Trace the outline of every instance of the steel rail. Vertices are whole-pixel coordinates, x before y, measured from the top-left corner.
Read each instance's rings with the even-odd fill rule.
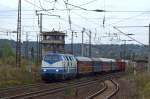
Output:
[[[111,94],[106,97],[106,99],[110,99],[115,95],[117,94],[120,88],[118,83],[116,81],[112,80],[110,81],[115,85],[115,89]]]
[[[49,89],[46,89],[38,91],[26,93],[13,96],[8,97],[4,97],[4,99],[18,99],[16,98],[21,99],[19,98],[24,99],[34,98],[47,95],[47,94],[51,94],[63,91],[64,90],[67,88],[67,84],[66,86]],[[97,80],[92,81],[85,83],[86,82],[82,83],[84,82],[80,82],[76,84],[71,84],[71,87],[79,87],[84,86],[97,82],[99,80],[101,79],[99,79]]]
[[[103,85],[104,87],[102,89],[95,93],[87,97],[86,99],[92,99],[98,95],[104,92],[104,90],[105,92],[108,87],[103,81]]]
[[[119,84],[115,81],[111,79],[112,80],[108,80],[111,81],[114,86],[115,87],[113,91],[109,94],[108,95],[108,96],[104,98],[106,99],[110,99],[115,95],[118,93],[119,89]],[[108,87],[108,86],[104,81],[104,87],[102,89],[95,93],[85,98],[88,99],[93,99],[98,96],[102,94],[107,91]]]

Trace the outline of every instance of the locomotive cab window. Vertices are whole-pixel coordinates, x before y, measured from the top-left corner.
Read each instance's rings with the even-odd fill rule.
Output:
[[[62,56],[64,61],[67,61],[66,57],[64,56]]]
[[[68,57],[71,62],[72,60],[72,58],[70,56]]]
[[[68,56],[65,56],[66,61],[69,63],[70,63],[70,60]]]
[[[56,55],[49,55],[51,56],[48,55],[44,57],[44,60],[60,60],[61,59],[60,56]]]

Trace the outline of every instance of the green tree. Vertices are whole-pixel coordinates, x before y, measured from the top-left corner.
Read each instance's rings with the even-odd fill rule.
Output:
[[[3,44],[0,49],[0,57],[5,58],[10,57],[14,57],[15,55],[15,53],[13,51],[11,46],[9,42],[7,42]]]

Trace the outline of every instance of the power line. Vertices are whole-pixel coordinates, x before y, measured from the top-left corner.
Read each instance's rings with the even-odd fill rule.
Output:
[[[71,12],[77,15],[83,19],[90,22],[94,24],[102,27],[103,26],[99,24],[89,20],[89,19],[78,14],[74,12]],[[103,19],[103,18],[102,17],[102,19]]]
[[[44,9],[41,3],[41,0],[39,0],[39,2],[41,9]]]
[[[88,11],[86,8],[82,8],[82,7],[71,4],[67,3],[67,4],[72,6],[83,10]]]
[[[121,31],[121,30],[114,26],[113,28],[118,31],[124,35],[128,37],[136,42],[145,46],[146,45],[142,43],[133,38],[127,34]]]
[[[141,13],[137,15],[129,17],[125,19],[120,20],[113,23],[106,25],[108,26],[116,24],[130,19],[141,16],[147,12],[142,12],[144,13]]]
[[[55,2],[55,0],[51,1],[47,0],[43,0],[46,2],[51,3]]]
[[[116,26],[114,27],[121,28],[133,28],[138,27],[139,28],[148,27],[150,26]]]
[[[77,25],[75,25],[74,23],[72,24],[78,27],[83,28],[81,26]],[[66,21],[65,19],[61,18],[59,19]],[[49,13],[48,10],[47,12]],[[45,10],[45,9],[44,8],[44,10]],[[119,12],[119,11],[118,10],[118,12]],[[68,23],[68,20],[67,21]]]
[[[98,0],[92,0],[86,3],[84,3],[78,6],[82,6],[90,4]]]
[[[90,20],[98,20],[98,19],[104,19],[99,17],[93,17],[93,18],[90,17],[90,18],[89,17],[84,17],[74,12],[71,12],[79,16],[79,17],[72,17],[72,19],[80,19],[80,18],[83,18],[84,19],[84,18],[87,19],[89,22]],[[10,19],[10,18],[16,18],[16,15],[2,15],[0,16],[0,21],[1,19]],[[27,16],[32,16],[33,14],[22,14],[23,16],[26,16],[26,17],[23,18],[22,19],[37,19],[37,18],[29,18]],[[116,18],[114,17],[114,18],[111,18],[111,20],[121,19],[121,20],[127,20],[128,18]],[[136,20],[149,20],[150,18],[136,18]],[[56,19],[56,18],[47,18],[47,17],[45,19]],[[105,17],[106,19],[110,17]],[[27,17],[27,18],[26,17]],[[92,22],[92,21],[91,22]]]
[[[76,9],[70,8],[70,10],[81,10],[82,12],[82,10],[86,11],[90,11],[95,12],[100,11],[98,9],[94,10],[86,9],[87,8],[82,8],[82,7],[71,4],[68,4],[75,7],[75,8],[79,8],[81,9]],[[102,13],[106,12],[110,13],[108,12],[112,12],[116,13],[114,12],[118,13],[116,12],[120,13],[124,12],[131,13],[129,12],[133,13],[136,12],[134,13],[141,12],[146,13],[150,12],[150,11],[135,11],[137,10],[133,11],[115,11],[111,10],[107,10]],[[0,12],[17,12],[17,9],[13,9],[15,10],[0,10]],[[34,6],[41,9],[41,7],[37,5],[36,5],[33,3],[26,0],[24,0],[28,3],[29,3]],[[47,10],[56,10],[57,12],[57,10],[61,11],[65,11],[68,9],[44,9]],[[22,12],[29,12],[34,10],[23,9],[25,10],[22,10]]]
[[[105,9],[104,7],[104,10],[98,9],[94,9],[92,10],[81,7],[76,5],[72,4],[66,2],[66,4],[67,4],[76,8],[78,8],[85,11],[99,12],[105,12],[103,13],[108,12],[133,12],[131,13],[136,12],[145,12],[143,13],[148,12],[150,12],[150,11],[135,11],[137,10],[133,11],[115,11],[111,10],[113,11],[109,10],[105,10]],[[105,3],[104,6],[105,7]],[[64,10],[65,10],[65,9],[64,8]],[[66,8],[66,10],[67,10],[67,9]],[[70,8],[70,10],[71,10],[71,9]]]
[[[33,6],[41,9],[42,8],[37,5],[27,0],[23,0],[26,2],[32,5]]]
[[[76,13],[73,13],[79,16],[87,21],[90,21],[88,19]],[[83,28],[82,26],[72,23],[74,25],[78,27]],[[65,21],[67,20],[60,18],[61,19]],[[67,4],[69,3],[66,3],[64,0],[65,4]],[[94,24],[99,25],[99,24],[94,23]],[[59,4],[60,4],[60,3],[59,2]],[[92,21],[92,23],[93,23],[93,22]]]

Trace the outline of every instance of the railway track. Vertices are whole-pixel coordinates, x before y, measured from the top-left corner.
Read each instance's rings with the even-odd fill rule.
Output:
[[[87,82],[92,80],[96,80],[95,79],[94,77],[93,79],[83,80],[68,81],[60,82],[52,83],[48,84],[44,83],[35,84],[20,86],[21,87],[17,86],[19,87],[13,87],[1,90],[0,93],[0,99],[4,97],[10,99],[16,96],[16,97],[18,96],[27,94],[36,92],[40,91],[39,92],[42,90],[47,91],[45,90],[54,89],[62,86],[66,86],[68,84],[73,84],[78,82],[82,83]]]
[[[14,87],[9,88],[1,90],[0,93],[0,99],[4,97],[10,96],[14,96],[18,94],[26,93],[35,91],[48,88],[52,86],[56,86],[56,85],[60,86],[64,84],[59,83],[61,84],[55,83],[57,84],[51,84],[41,83],[37,83],[39,84],[34,84],[22,86]]]
[[[107,80],[103,82],[103,86],[104,86],[102,89],[95,93],[90,96],[89,96],[85,99],[111,99],[119,90],[119,85],[116,81],[112,80]]]
[[[31,98],[29,99],[38,97],[43,96],[48,94],[52,94],[55,93],[60,92],[66,89],[67,86],[61,86],[63,87],[58,87],[46,89],[32,92],[25,93],[13,96],[8,97],[4,97],[4,99],[21,99],[19,98],[23,99],[27,99]],[[96,79],[98,80],[91,81],[87,81],[81,82],[74,84],[70,84],[71,87],[81,87],[86,86],[90,84],[92,84],[100,80],[101,79]]]
[[[38,87],[39,86],[44,85],[44,83],[35,83],[37,84],[32,84],[20,86],[12,87],[0,89],[0,95],[4,93],[6,93],[10,91],[14,91],[19,90],[30,88]]]
[[[1,96],[0,99],[26,99],[40,97],[51,94],[57,93],[63,91],[64,91],[64,88],[65,90],[68,84],[72,87],[81,87],[86,86],[90,84],[95,83],[95,82],[104,80],[109,79],[115,76],[115,77],[118,76],[118,73],[114,73],[116,74],[108,74],[104,76],[105,75],[101,75],[99,76],[94,78],[93,76],[92,79],[84,80],[78,80],[75,82],[68,83],[68,81],[63,83],[56,83],[52,86],[49,86],[49,84],[43,85],[45,84],[34,85],[19,87],[12,89],[14,88],[9,88],[8,90],[6,89],[2,91],[0,91],[1,94],[0,95]],[[12,94],[6,94],[7,92],[10,93]],[[20,91],[22,90],[22,92],[18,92]],[[11,93],[15,92],[14,94]],[[16,93],[17,90],[18,93]],[[2,94],[6,93],[5,94],[5,95]]]

